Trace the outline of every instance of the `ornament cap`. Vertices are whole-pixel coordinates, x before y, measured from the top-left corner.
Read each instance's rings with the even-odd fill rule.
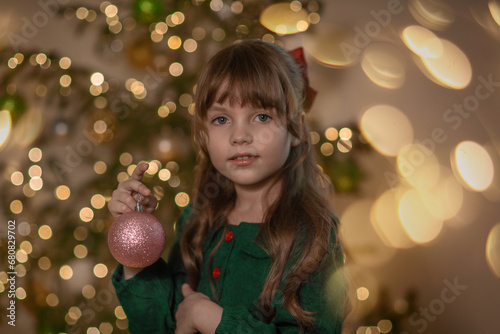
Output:
[[[143,212],[143,208],[141,204],[140,205],[140,201],[141,195],[139,191],[140,187],[143,184],[139,185],[137,190],[138,194],[138,197],[135,209],[135,211],[139,212]]]

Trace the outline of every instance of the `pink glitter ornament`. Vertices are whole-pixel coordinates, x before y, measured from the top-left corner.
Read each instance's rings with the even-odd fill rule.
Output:
[[[163,227],[156,217],[151,214],[139,211],[125,213],[119,216],[112,225],[108,233],[108,245],[111,253],[116,260],[125,266],[136,268],[143,268],[152,264],[158,260],[164,250],[166,237]]]

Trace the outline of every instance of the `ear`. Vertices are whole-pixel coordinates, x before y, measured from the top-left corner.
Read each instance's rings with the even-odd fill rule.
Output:
[[[300,126],[303,127],[305,122],[305,112],[301,112],[299,116],[298,116],[299,118]],[[299,145],[301,141],[300,138],[296,137],[292,137],[291,144],[292,147]]]

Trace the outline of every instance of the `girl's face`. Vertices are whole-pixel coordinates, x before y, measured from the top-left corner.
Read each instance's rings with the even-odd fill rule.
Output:
[[[274,110],[267,110],[254,107],[249,104],[242,106],[238,103],[230,104],[227,99],[223,104],[215,103],[207,111],[205,122],[207,133],[207,148],[212,163],[218,171],[233,182],[236,187],[265,188],[271,184],[278,172],[283,166],[287,159],[292,145],[296,145],[297,140],[292,137],[285,127],[285,122],[280,119]]]

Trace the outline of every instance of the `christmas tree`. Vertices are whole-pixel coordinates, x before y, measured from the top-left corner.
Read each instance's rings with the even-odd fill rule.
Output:
[[[0,244],[3,254],[13,255],[0,258],[0,288],[2,307],[15,300],[17,312],[17,329],[39,333],[100,333],[123,332],[127,331],[127,320],[109,280],[117,262],[110,255],[107,244],[107,232],[113,221],[105,205],[119,182],[128,178],[139,162],[146,161],[151,164],[144,181],[159,200],[157,212],[167,232],[166,257],[175,234],[175,220],[190,201],[191,178],[196,156],[191,144],[190,128],[197,75],[201,67],[214,52],[241,39],[256,38],[283,46],[287,36],[313,29],[320,17],[321,7],[317,1],[295,1],[284,3],[272,1],[135,0],[131,2],[105,1],[95,7],[70,5],[41,8],[40,13],[63,20],[68,27],[75,27],[78,34],[101,31],[95,38],[94,52],[107,61],[126,61],[140,76],[123,79],[76,63],[64,54],[30,48],[30,35],[13,33],[9,34],[10,46],[0,51],[1,74],[0,89],[0,159],[1,219],[15,226],[15,236],[10,243],[6,225]],[[330,175],[338,192],[354,192],[363,176],[354,157],[368,146],[354,125],[340,129],[330,128],[323,133],[312,131],[311,136],[325,173]],[[10,330],[4,316],[0,325]],[[12,291],[16,297],[6,297]]]

